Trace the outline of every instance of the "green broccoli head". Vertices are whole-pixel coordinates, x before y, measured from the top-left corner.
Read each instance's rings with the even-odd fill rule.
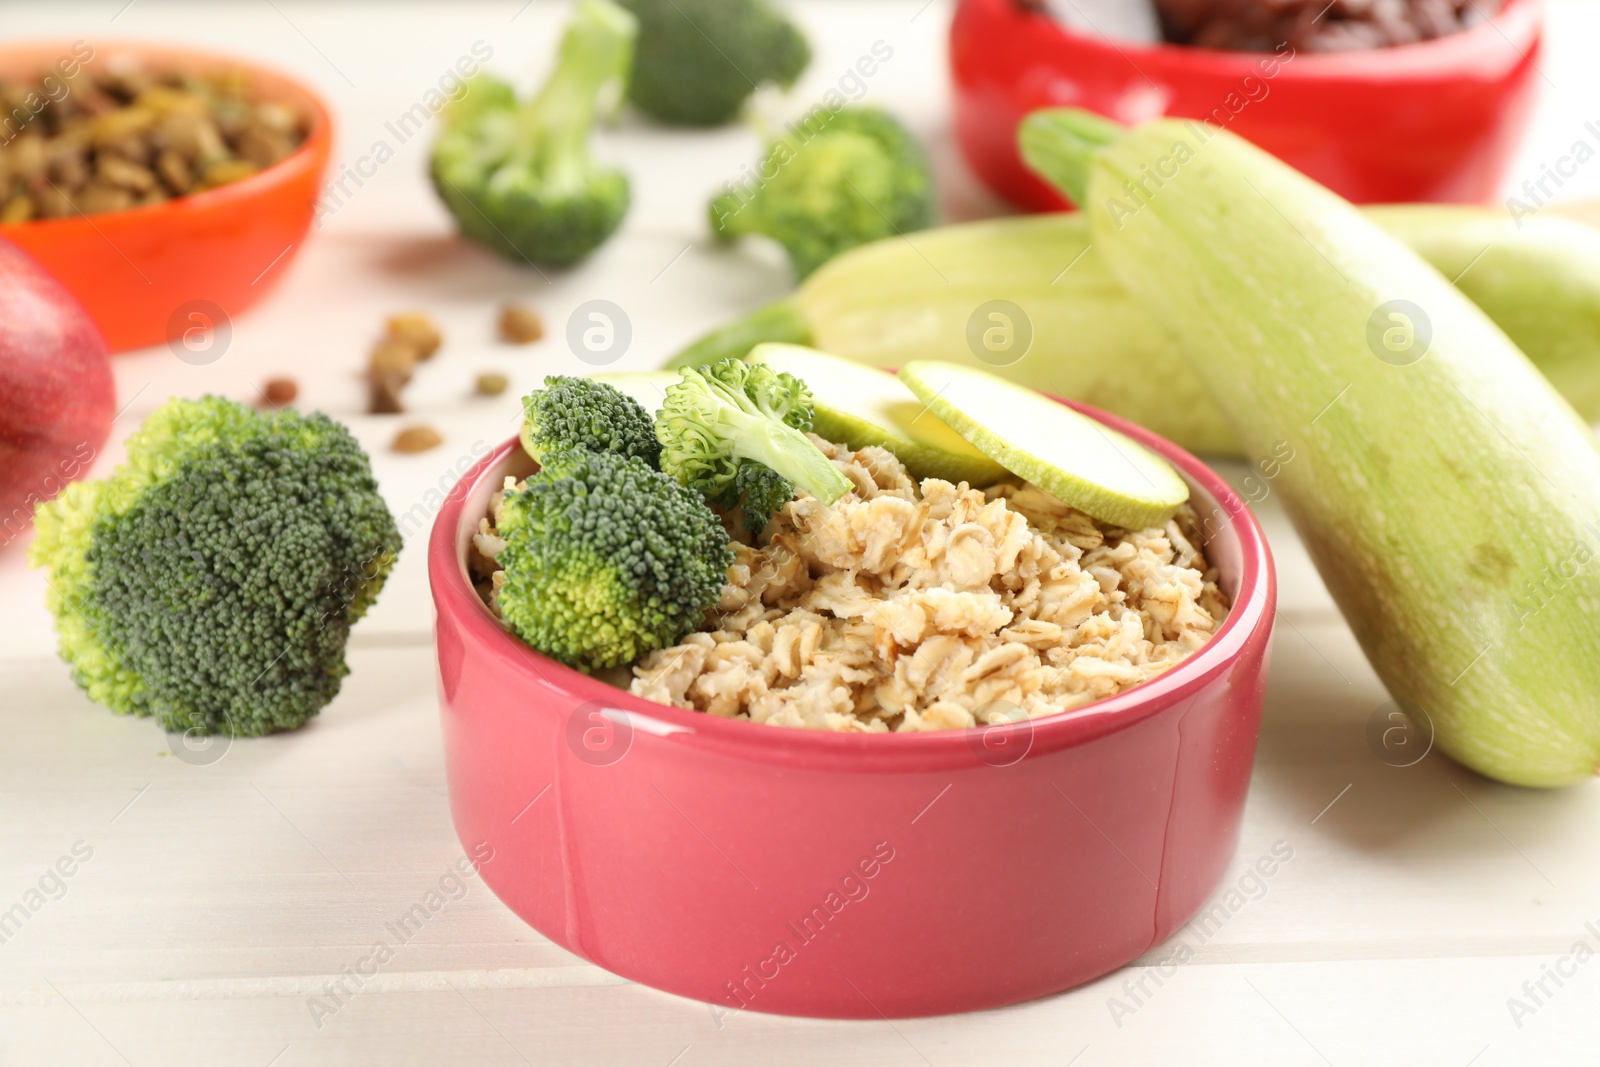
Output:
[[[167,730],[255,736],[302,725],[336,695],[347,669],[343,654],[351,626],[370,607],[400,551],[400,535],[372,477],[368,458],[345,428],[321,414],[262,413],[220,398],[169,401],[128,440],[127,461],[105,480],[73,483],[58,500],[39,506],[29,560],[49,573],[48,602],[56,621],[61,653],[90,697],[121,714],[155,715]]]
[[[661,469],[719,506],[734,507],[755,475],[739,480],[741,468],[752,462],[766,467],[827,505],[854,488],[848,478],[804,435],[812,423],[813,405],[809,389],[797,377],[730,357],[706,366],[681,369],[679,382],[667,388],[663,405],[656,415],[656,435],[662,446]],[[777,489],[766,485],[756,507],[770,503]]]
[[[760,176],[713,199],[710,204],[712,234],[725,241],[755,234],[772,238],[785,248],[797,277],[802,279],[840,252],[876,240],[926,228],[935,220],[935,192],[929,163],[918,142],[895,118],[878,109],[849,107],[832,114],[821,106],[800,123],[792,124],[790,134],[773,142]]]
[[[810,62],[810,50],[802,33],[765,0],[619,0],[639,19],[640,31],[628,98],[642,111],[660,121],[674,125],[715,126],[732,120],[759,84],[773,83],[786,87],[794,83]]]
[[[718,598],[733,558],[725,529],[698,496],[635,457],[613,453],[571,452],[548,455],[542,471],[505,496],[497,528],[507,545],[496,558],[505,575],[495,600],[504,622],[533,648],[578,669],[592,671],[628,663],[653,650],[668,647],[699,626]]]
[[[515,90],[511,85],[486,73],[479,73],[468,79],[460,96],[449,99],[438,114],[446,127],[457,127],[476,121],[482,116],[493,112],[512,111],[517,105]]]
[[[660,446],[655,436],[652,416],[635,399],[611,385],[583,377],[546,376],[544,389],[535,391],[522,400],[525,414],[521,438],[524,449],[535,461],[545,455],[574,450],[611,452],[640,458],[653,468],[659,467]]]
[[[747,462],[740,465],[734,480],[733,491],[741,503],[746,528],[752,538],[759,536],[775,513],[794,497],[794,483],[761,463]]]
[[[519,105],[509,86],[485,74],[470,80],[464,97],[444,112],[445,127],[431,151],[430,172],[435,188],[465,236],[510,258],[537,264],[565,266],[587,257],[615,231],[629,207],[629,182],[622,172],[599,165],[588,153],[588,139],[606,90],[626,80],[637,27],[632,15],[609,0],[581,0],[560,44],[555,70],[534,99]]]

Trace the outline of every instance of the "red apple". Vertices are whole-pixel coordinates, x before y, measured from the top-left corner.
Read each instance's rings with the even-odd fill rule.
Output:
[[[114,413],[115,393],[107,348],[100,334],[77,301],[47,273],[9,242],[0,238],[0,548],[8,544],[31,525],[35,504],[58,495],[69,481],[83,476],[105,443]]]

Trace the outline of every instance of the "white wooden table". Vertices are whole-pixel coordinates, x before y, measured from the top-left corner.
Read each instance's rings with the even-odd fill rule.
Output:
[[[1279,559],[1283,605],[1257,769],[1230,887],[1244,889],[1219,930],[1186,930],[1134,966],[1078,990],[998,1012],[892,1023],[809,1021],[744,1013],[718,1021],[706,1007],[627,982],[570,956],[524,925],[475,880],[333,1014],[313,1012],[312,998],[369,952],[388,921],[433,889],[462,854],[450,824],[441,760],[422,541],[414,537],[376,611],[355,630],[343,694],[307,729],[180,759],[151,721],[117,718],[87,701],[55,658],[42,581],[14,545],[0,555],[0,906],[39,904],[0,947],[0,1064],[275,1066],[386,1064],[870,1065],[1239,1063],[1574,1064],[1600,1062],[1600,962],[1567,957],[1579,942],[1600,954],[1600,784],[1547,794],[1494,785],[1434,754],[1407,769],[1386,765],[1366,742],[1368,720],[1387,700],[1272,499],[1260,509]],[[635,206],[619,237],[581,269],[548,281],[457,242],[423,178],[426,135],[398,145],[385,129],[478,40],[493,48],[492,68],[524,77],[545,58],[561,9],[542,1],[393,7],[276,1],[223,6],[106,2],[6,10],[6,34],[108,42],[118,36],[180,38],[264,57],[322,86],[342,119],[339,158],[351,163],[385,138],[398,153],[328,218],[274,295],[236,323],[227,354],[198,368],[159,348],[117,360],[122,435],[168,395],[216,392],[246,400],[273,374],[297,377],[304,402],[347,421],[371,451],[387,499],[402,514],[450,481],[462,457],[511,433],[519,395],[546,373],[583,370],[559,338],[570,310],[593,297],[621,304],[635,331],[621,368],[649,368],[698,331],[784,291],[786,274],[776,256],[709,247],[703,199],[757,155],[756,137],[740,127],[690,136],[629,124],[601,139],[634,173]],[[960,170],[945,123],[944,0],[802,6],[818,55],[791,105],[817,98],[878,39],[895,51],[869,83],[867,98],[905,114],[932,145],[953,219],[999,210]],[[407,392],[417,416],[445,433],[441,449],[410,457],[386,449],[401,419],[364,415],[359,369],[383,314],[422,307],[442,322],[448,343]],[[1570,147],[1600,96],[1593,51],[1600,11],[1574,1],[1552,5],[1546,96],[1513,185]],[[555,336],[527,349],[494,341],[493,309],[512,296],[541,308]],[[493,401],[469,396],[473,374],[488,368],[510,373],[514,389]],[[1258,888],[1240,877],[1280,840],[1294,857]],[[1558,966],[1570,974],[1535,1003],[1523,987]],[[1600,193],[1599,165],[1567,183],[1568,197]],[[1157,970],[1183,944],[1186,964]]]

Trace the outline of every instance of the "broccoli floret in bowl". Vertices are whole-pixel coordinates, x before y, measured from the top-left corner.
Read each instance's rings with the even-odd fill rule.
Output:
[[[105,480],[76,483],[37,511],[30,561],[48,572],[48,602],[56,622],[61,654],[90,698],[121,714],[154,715],[167,730],[250,736],[299,727],[333,698],[348,670],[343,656],[351,626],[373,603],[400,550],[400,534],[378,491],[367,456],[345,428],[322,414],[262,413],[220,398],[172,400],[152,414],[127,443],[127,461]]]
[[[521,439],[524,450],[536,461],[545,455],[575,450],[612,452],[639,457],[653,468],[659,467],[660,445],[655,436],[652,415],[636,400],[610,384],[583,377],[551,375],[545,378],[545,387],[523,398],[524,418]]]
[[[615,231],[629,208],[630,192],[626,174],[598,164],[589,154],[588,139],[606,92],[626,80],[636,32],[635,18],[610,0],[581,0],[559,46],[556,67],[536,97],[519,105],[510,86],[486,74],[469,80],[466,95],[443,113],[445,127],[431,151],[430,172],[435,188],[465,236],[512,259],[557,266],[571,265],[589,255]]]
[[[506,543],[494,560],[505,574],[494,600],[504,622],[533,648],[568,665],[590,672],[630,663],[647,653],[673,644],[700,625],[717,600],[733,557],[725,529],[696,493],[681,486],[637,457],[608,452],[573,451],[545,456],[543,469],[518,488],[507,492],[497,517],[497,535]]]
[[[888,113],[874,108],[845,108],[835,113],[820,107],[783,137],[772,142],[760,183],[748,182],[715,197],[708,206],[713,236],[726,242],[757,234],[777,241],[786,250],[797,278],[803,279],[835,255],[871,241],[924,229],[934,224],[936,212],[934,183],[927,158],[916,138]]]
[[[794,376],[732,357],[706,366],[682,369],[680,381],[667,389],[663,405],[656,415],[656,435],[662,446],[661,469],[714,504],[730,509],[743,503],[751,532],[758,532],[772,512],[790,499],[796,486],[828,505],[852,490],[853,484],[805,435],[812,425],[814,407],[809,388]]]
[[[740,502],[746,534],[752,539],[758,538],[775,513],[795,497],[795,486],[793,482],[760,463],[746,462],[739,467],[732,486],[731,495]]]
[[[687,126],[716,126],[732,121],[759,84],[792,85],[810,62],[810,49],[803,34],[766,0],[620,0],[639,19],[640,31],[629,88],[629,100],[644,113],[664,123]]]

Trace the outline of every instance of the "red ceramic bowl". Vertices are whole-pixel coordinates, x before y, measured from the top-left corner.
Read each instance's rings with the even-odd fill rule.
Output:
[[[848,1018],[901,1017],[991,1008],[1062,990],[1116,969],[1175,932],[1212,892],[1233,852],[1255,750],[1275,597],[1272,558],[1254,517],[1221,478],[1181,449],[1121,420],[1073,405],[1168,457],[1190,482],[1196,507],[1212,519],[1208,548],[1236,605],[1221,630],[1200,652],[1155,680],[1108,700],[1016,726],[910,735],[840,735],[725,720],[636,698],[539,655],[501,628],[470,586],[464,566],[470,536],[505,474],[529,470],[514,439],[468,472],[437,518],[429,546],[448,782],[456,831],[490,888],[516,913],[557,944],[614,973],[725,1009]]]
[[[167,342],[180,343],[188,330],[214,330],[254,304],[280,279],[303,244],[311,224],[332,142],[332,120],[322,100],[300,83],[249,62],[217,54],[149,44],[92,42],[94,55],[82,65],[89,73],[125,55],[149,67],[177,67],[190,70],[243,69],[261,98],[292,103],[311,119],[307,138],[291,156],[249,178],[209,191],[127,211],[0,225],[0,235],[14,243],[55,276],[83,305],[115,352]],[[73,52],[71,43],[10,45],[0,48],[0,77],[33,77]]]
[[[1356,203],[1423,201],[1485,202],[1497,193],[1534,100],[1542,35],[1539,0],[1509,0],[1493,20],[1461,33],[1418,44],[1364,52],[1284,56],[1114,42],[1071,32],[1045,14],[1023,10],[1012,0],[962,0],[953,19],[950,50],[956,135],[968,162],[984,182],[1006,199],[1033,210],[1060,209],[1066,202],[1023,166],[1014,140],[1021,118],[1039,107],[1078,106],[1132,125],[1164,114],[1197,119],[1208,116]]]

